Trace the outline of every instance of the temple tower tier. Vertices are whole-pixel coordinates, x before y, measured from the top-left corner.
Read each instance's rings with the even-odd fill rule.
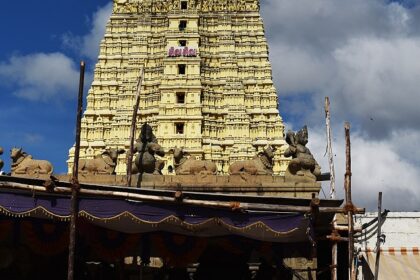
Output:
[[[132,114],[140,71],[144,67],[144,76],[137,122],[138,136],[141,125],[146,122],[153,127],[159,143],[168,152],[173,147],[182,147],[196,158],[215,161],[220,174],[226,173],[231,162],[252,158],[268,144],[277,148],[274,168],[275,174],[283,174],[288,162],[282,155],[285,149],[284,126],[278,110],[278,99],[272,79],[272,73],[262,19],[259,10],[259,0],[114,0],[113,12],[106,27],[106,32],[100,46],[100,52],[94,74],[94,80],[88,93],[86,110],[82,122],[81,158],[92,158],[107,148],[128,148]],[[118,158],[116,174],[125,174],[126,159],[124,154]],[[73,167],[74,147],[69,150],[69,174]],[[165,173],[168,166],[173,165],[172,155],[167,152]]]

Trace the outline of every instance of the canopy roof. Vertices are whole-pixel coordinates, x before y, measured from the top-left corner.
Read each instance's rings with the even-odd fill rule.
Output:
[[[95,225],[125,233],[141,233],[161,231],[170,232],[186,235],[204,237],[212,237],[228,235],[237,235],[256,240],[274,242],[309,242],[308,234],[313,233],[313,221],[304,213],[294,213],[266,211],[255,211],[231,208],[231,209],[199,206],[185,204],[181,201],[177,202],[162,201],[158,202],[126,199],[122,197],[114,197],[79,195],[79,216],[85,217]],[[70,220],[70,196],[51,192],[39,192],[31,191],[30,187],[26,190],[16,190],[8,187],[12,182],[23,181],[28,183],[28,179],[19,179],[10,177],[0,176],[0,206],[0,213],[15,217],[30,217],[44,219]],[[232,197],[221,195],[197,194],[192,193],[188,195],[196,200],[213,198],[218,201],[229,201]],[[282,199],[276,203],[289,201],[288,205],[309,205],[311,200],[307,199],[298,200],[290,199]],[[317,220],[317,227],[320,220],[324,226],[329,224],[332,214],[323,214],[323,218]],[[249,196],[235,199],[261,202],[265,198]],[[321,205],[339,206],[342,201],[321,201]],[[42,180],[31,180],[34,186],[42,186]],[[275,203],[276,198],[267,198],[268,203]],[[171,195],[174,201],[173,194],[160,193],[164,196]],[[133,193],[139,193],[138,189],[132,189]],[[103,189],[108,187],[100,186]]]
[[[171,205],[115,199],[82,197],[79,201],[79,215],[87,218],[95,224],[102,227],[126,233],[141,233],[155,231],[165,231],[188,235],[208,237],[234,234],[262,241],[283,242],[295,242],[307,240],[306,231],[309,226],[309,220],[302,214],[272,213],[246,213],[200,207],[192,207],[181,205]],[[55,219],[66,220],[70,219],[70,200],[69,196],[45,195],[39,195],[33,196],[29,193],[15,192],[3,192],[0,196],[0,210],[3,214],[18,217],[29,217],[45,219]]]

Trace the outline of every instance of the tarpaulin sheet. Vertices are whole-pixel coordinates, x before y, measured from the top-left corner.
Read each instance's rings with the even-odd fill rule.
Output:
[[[95,225],[126,233],[141,233],[159,231],[164,231],[194,236],[208,237],[230,235],[238,235],[257,240],[275,242],[293,242],[308,241],[307,233],[310,228],[310,221],[302,214],[265,213],[245,212],[182,205],[182,203],[156,203],[132,201],[124,199],[114,199],[83,197],[79,199],[79,216],[85,217]],[[14,217],[31,217],[35,218],[68,220],[70,216],[70,200],[69,196],[43,195],[33,195],[26,193],[15,193],[1,192],[0,197],[0,211],[5,215],[10,215]]]

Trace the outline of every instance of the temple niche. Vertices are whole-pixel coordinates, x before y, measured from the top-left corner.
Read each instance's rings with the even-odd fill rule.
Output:
[[[95,69],[93,82],[87,96],[87,107],[82,121],[81,146],[80,155],[82,159],[89,159],[109,148],[128,150],[132,112],[140,73],[143,66],[145,75],[142,85],[136,135],[140,133],[140,127],[146,123],[150,125],[165,153],[162,159],[166,164],[161,173],[168,174],[168,166],[174,166],[173,153],[168,153],[169,149],[181,148],[196,160],[206,160],[216,164],[216,174],[228,174],[232,162],[251,160],[268,146],[275,148],[273,163],[273,175],[284,175],[289,161],[283,156],[286,146],[284,138],[284,126],[278,110],[278,99],[272,79],[272,72],[262,18],[259,12],[259,0],[114,0],[114,10],[108,22]],[[116,173],[122,175],[126,173],[126,154],[120,154],[117,160]],[[68,166],[70,174],[73,166],[74,148],[70,148]]]

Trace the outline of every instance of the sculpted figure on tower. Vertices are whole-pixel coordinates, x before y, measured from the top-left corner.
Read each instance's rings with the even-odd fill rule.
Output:
[[[308,142],[308,133],[307,126],[304,126],[301,130],[296,133],[292,131],[288,131],[286,137],[286,141],[289,145],[288,149],[284,152],[285,157],[293,157],[286,171],[286,177],[298,176],[294,179],[306,181],[307,180],[312,181],[316,181],[316,176],[321,175],[320,167],[310,151],[306,146]]]
[[[271,146],[268,146],[251,160],[242,161],[234,162],[229,168],[229,174],[234,175],[239,175],[245,173],[253,175],[273,175],[273,160],[276,149]]]
[[[79,173],[86,175],[92,175],[101,174],[114,175],[117,163],[118,155],[125,153],[125,149],[119,149],[111,148],[107,149],[99,155],[95,156],[95,158],[91,159],[81,159],[79,162]]]
[[[195,175],[199,174],[214,175],[217,173],[217,168],[216,164],[210,161],[201,160],[197,160],[181,148],[175,148],[170,150],[173,152],[174,157],[175,173],[178,175]]]
[[[150,125],[144,124],[141,129],[141,132],[138,139],[136,141],[134,148],[134,153],[137,153],[134,163],[135,163],[132,172],[134,174],[141,173],[139,174],[147,173],[152,174],[159,175],[164,166],[164,161],[156,158],[155,155],[162,157],[165,155],[163,148],[159,145]]]
[[[42,174],[51,175],[53,171],[53,166],[49,161],[43,160],[37,160],[33,159],[32,155],[28,154],[20,148],[13,148],[11,151],[11,157],[12,161],[11,172],[12,176],[15,175],[38,175]]]

